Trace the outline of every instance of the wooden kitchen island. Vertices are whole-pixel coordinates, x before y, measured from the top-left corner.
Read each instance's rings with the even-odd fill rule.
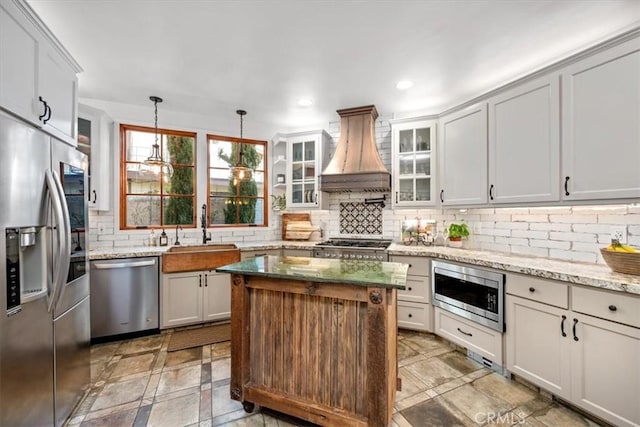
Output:
[[[294,257],[263,256],[220,267],[216,271],[231,274],[231,398],[243,402],[245,410],[251,412],[255,403],[320,425],[343,426],[386,426],[390,424],[396,390],[400,384],[397,373],[397,328],[396,291],[405,287],[408,265],[399,263]]]

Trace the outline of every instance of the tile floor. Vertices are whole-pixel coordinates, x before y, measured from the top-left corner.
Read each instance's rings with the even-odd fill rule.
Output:
[[[263,409],[247,415],[240,403],[229,399],[230,353],[229,342],[210,345],[170,353],[166,350],[171,333],[92,346],[92,388],[71,417],[67,426],[159,426],[163,427],[192,426],[276,426],[309,425],[305,422]],[[594,426],[598,424],[514,381],[509,380],[467,358],[443,340],[430,334],[401,331],[398,341],[399,370],[403,388],[397,395],[392,425],[396,427],[518,425],[540,427]]]

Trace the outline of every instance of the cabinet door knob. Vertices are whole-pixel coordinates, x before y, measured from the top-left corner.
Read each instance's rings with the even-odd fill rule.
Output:
[[[412,287],[408,287],[408,291],[412,291]]]
[[[409,318],[412,318],[412,314],[410,312],[408,315]]]
[[[609,305],[609,307],[608,307],[610,311],[614,312],[617,311],[617,307],[614,305]]]
[[[534,291],[535,293],[535,288],[533,287],[529,287],[529,291],[533,293]]]

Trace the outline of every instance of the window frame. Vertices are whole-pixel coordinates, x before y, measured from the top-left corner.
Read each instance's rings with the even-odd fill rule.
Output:
[[[235,227],[239,227],[243,228],[250,227],[254,228],[258,227],[269,228],[269,207],[268,198],[269,194],[268,163],[268,141],[233,137],[215,134],[206,134],[206,153],[207,157],[206,180],[207,181],[206,188],[207,223],[207,227],[221,229]],[[211,156],[210,149],[210,140],[224,141],[233,143],[250,144],[263,146],[264,155],[262,162],[264,169],[259,171],[264,173],[263,193],[262,197],[264,201],[263,206],[263,215],[264,219],[263,224],[244,224],[240,223],[228,224],[215,224],[211,223],[211,186],[210,171],[212,167],[210,163]],[[255,197],[260,199],[260,196]]]
[[[176,224],[163,224],[163,201],[166,196],[171,196],[173,193],[164,193],[162,179],[160,183],[161,192],[153,197],[159,197],[160,201],[160,224],[141,226],[127,226],[127,206],[126,199],[128,195],[134,195],[138,193],[126,193],[127,183],[126,168],[127,164],[142,164],[139,162],[127,161],[127,153],[126,148],[127,142],[126,135],[127,131],[147,132],[155,135],[156,129],[157,128],[153,127],[125,124],[120,123],[120,178],[119,201],[120,201],[119,212],[120,221],[119,230],[133,230],[174,227]],[[167,135],[172,136],[189,137],[193,138],[193,165],[171,163],[172,166],[189,167],[193,168],[192,179],[193,191],[192,195],[193,205],[192,224],[178,224],[180,227],[189,228],[196,228],[197,222],[197,132],[192,132],[161,128],[157,129],[159,137],[160,153],[163,153],[164,144],[162,136]],[[153,147],[149,146],[149,154]],[[177,195],[182,196],[188,197],[185,195]]]

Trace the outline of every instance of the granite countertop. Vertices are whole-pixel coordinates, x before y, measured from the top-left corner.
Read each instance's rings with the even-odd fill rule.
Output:
[[[253,275],[281,279],[293,279],[324,283],[339,283],[370,287],[377,287],[405,289],[408,268],[407,264],[391,262],[375,261],[362,261],[320,258],[316,258],[285,256],[263,256],[265,257],[250,258],[240,262],[224,266],[216,269],[217,272]]]
[[[572,262],[506,254],[494,252],[430,246],[406,246],[394,242],[386,251],[391,255],[422,256],[477,265],[506,271],[589,286],[640,295],[640,276],[615,273],[606,265]]]
[[[431,246],[408,246],[398,243],[394,243],[386,250],[390,255],[421,256],[470,264],[516,273],[527,274],[533,276],[633,294],[640,295],[640,276],[615,273],[606,265],[572,262],[476,250]],[[106,259],[151,256],[161,256],[169,247],[123,247],[119,248],[100,249],[88,251],[90,259]],[[236,244],[241,251],[276,249],[312,249],[319,241],[266,241],[264,242],[249,242]]]

